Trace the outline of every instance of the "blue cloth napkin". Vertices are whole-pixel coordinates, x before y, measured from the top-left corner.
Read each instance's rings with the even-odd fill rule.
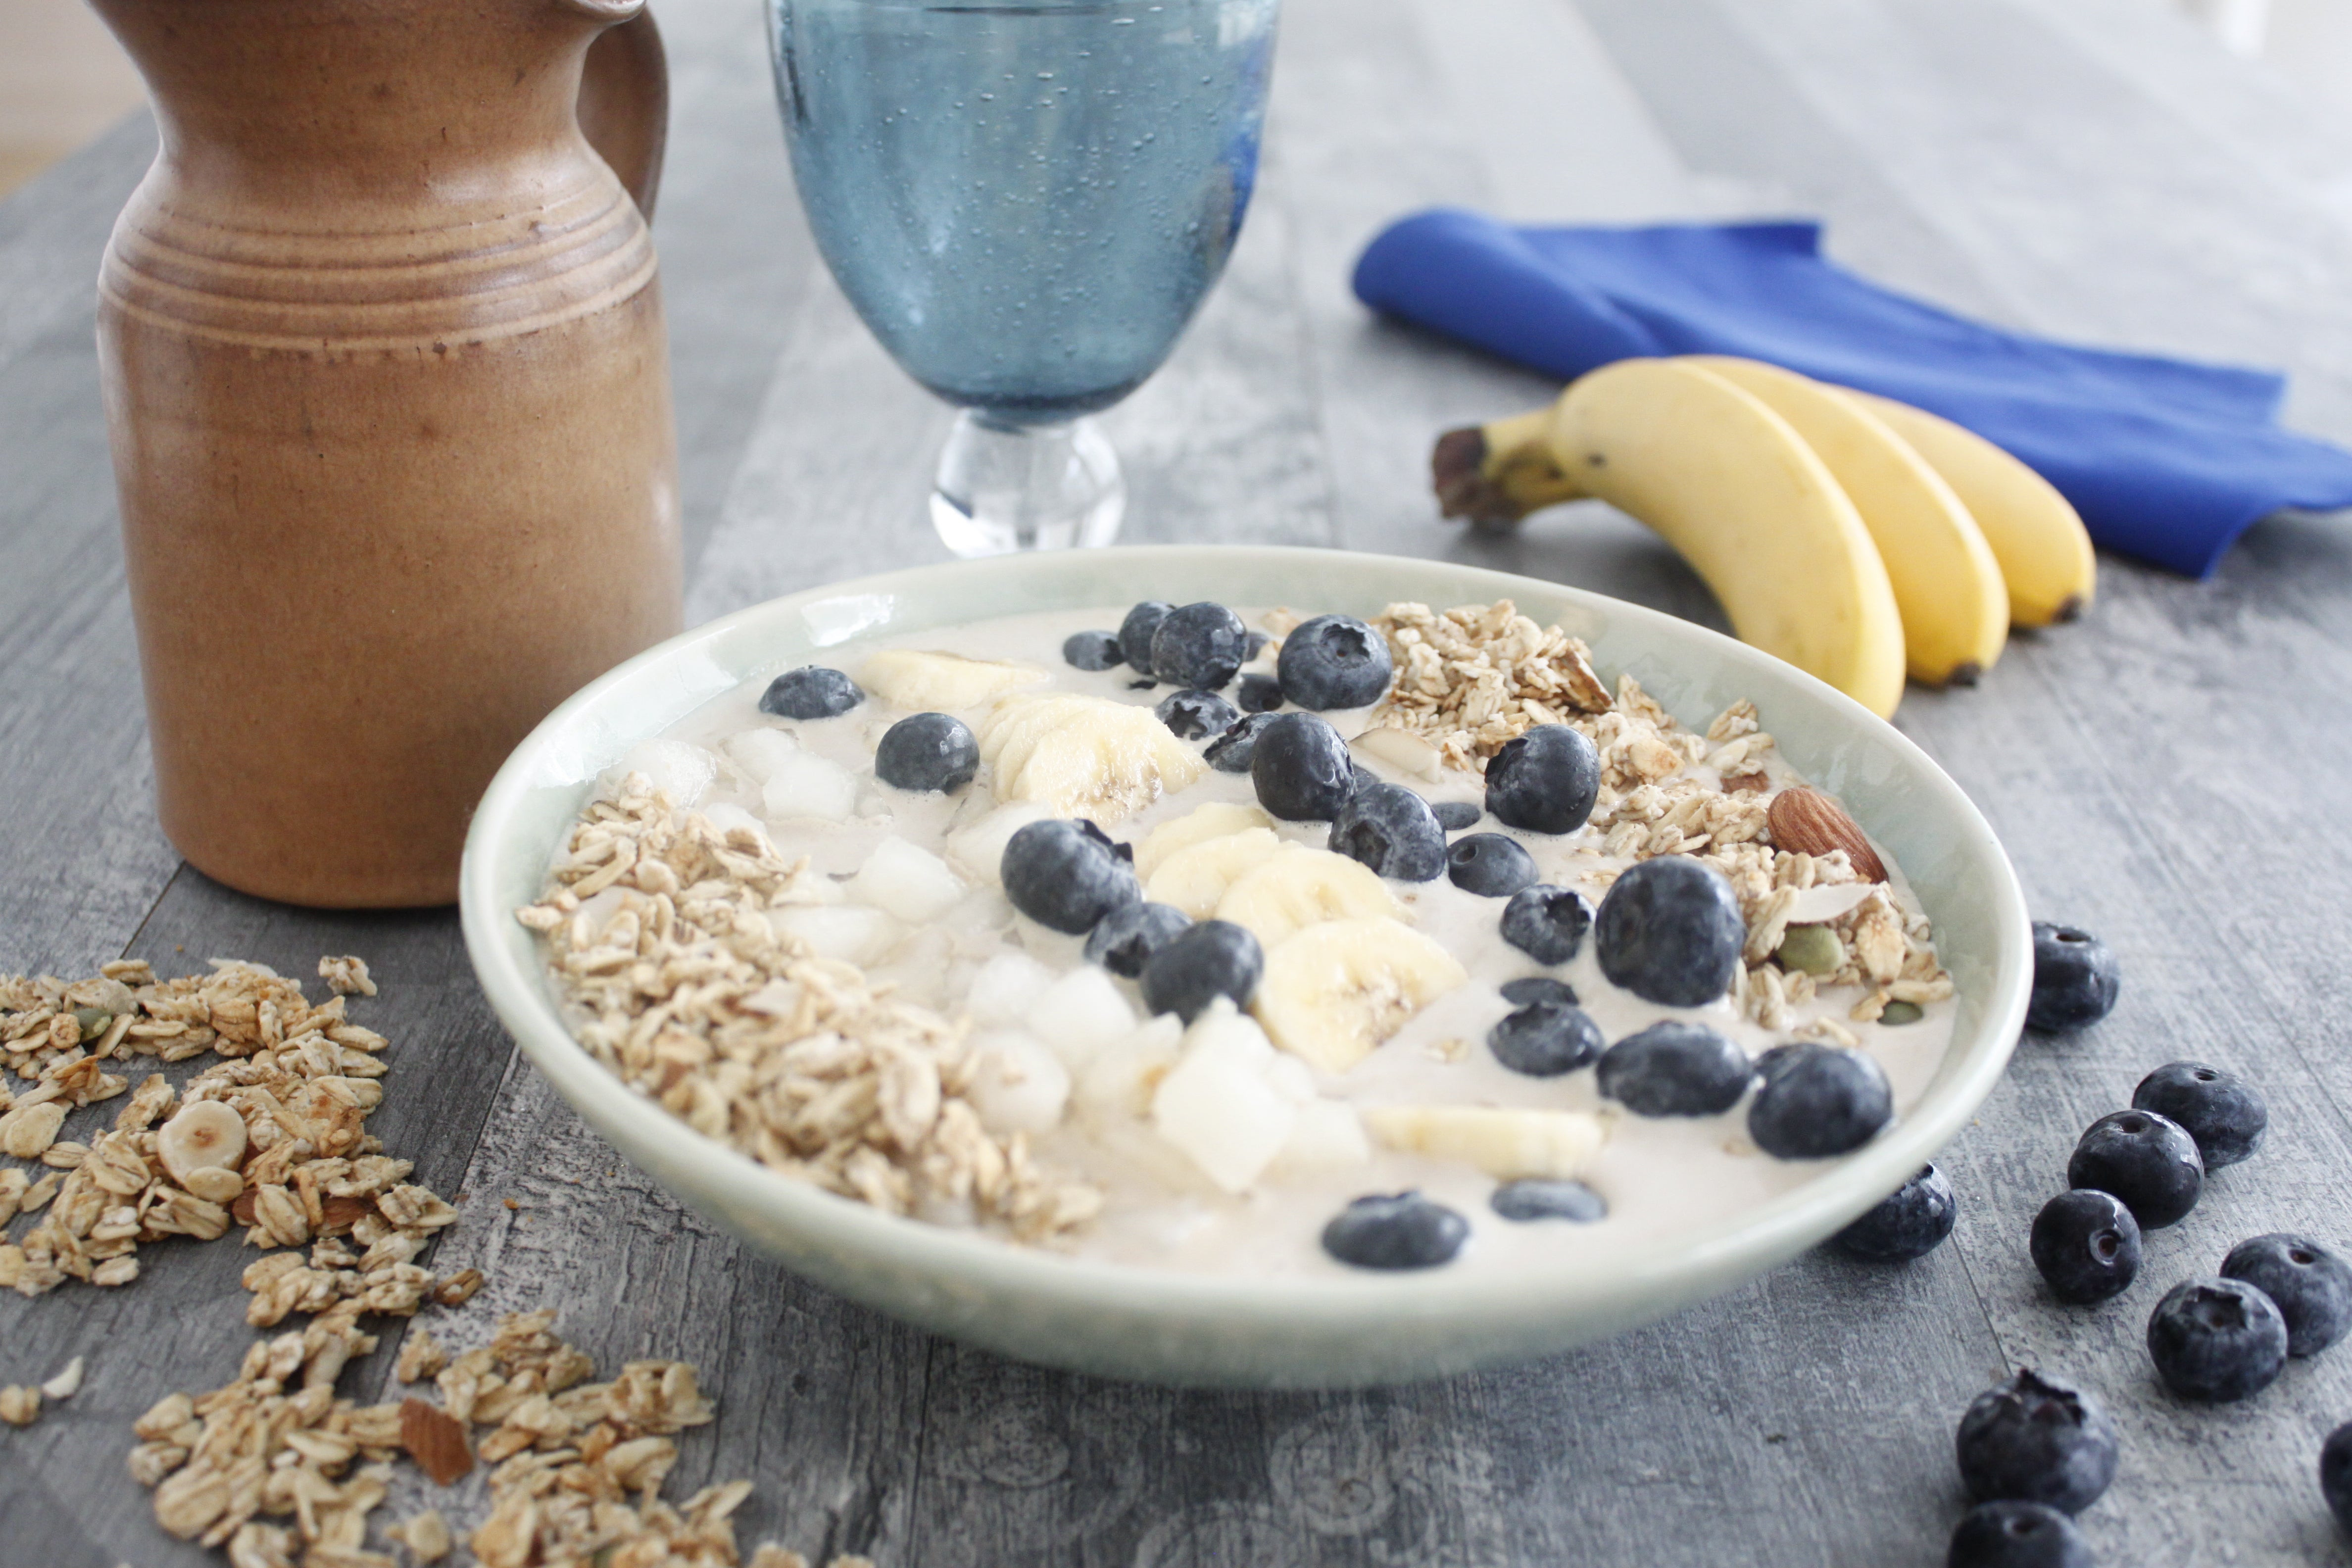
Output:
[[[1437,209],[1402,219],[1374,239],[1357,264],[1353,288],[1366,304],[1566,380],[1623,357],[1707,353],[1748,356],[1915,405],[1975,430],[2041,472],[2074,504],[2099,545],[2203,578],[2246,526],[2280,508],[2333,509],[2352,505],[2352,453],[2282,429],[2274,421],[2285,380],[2274,373],[2085,349],[1992,328],[1877,287],[1822,258],[1818,223],[1784,222],[1622,227],[1514,227],[1467,211]]]

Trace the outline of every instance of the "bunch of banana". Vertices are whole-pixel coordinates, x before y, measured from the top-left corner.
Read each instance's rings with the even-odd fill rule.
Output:
[[[2070,504],[2033,470],[1981,437],[1928,413],[1758,362],[1719,355],[1619,361],[1580,378],[1551,406],[1440,437],[1432,472],[1444,515],[1508,524],[1544,506],[1587,496],[1609,502],[1661,533],[1712,586],[1740,638],[1799,666],[1885,716],[1899,701],[1906,676],[1928,685],[1970,684],[1999,658],[2010,626],[2038,626],[2073,618],[2092,598],[2095,566],[2089,537]]]

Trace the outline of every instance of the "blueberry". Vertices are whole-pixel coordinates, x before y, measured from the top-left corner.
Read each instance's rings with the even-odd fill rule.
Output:
[[[2112,1298],[2128,1288],[2136,1277],[2142,1258],[2141,1231],[2130,1210],[2110,1193],[2081,1187],[2059,1194],[2044,1205],[2032,1223],[2029,1253],[2054,1297],[2064,1303],[2089,1304]]]
[[[2095,1568],[2095,1557],[2079,1528],[2065,1514],[2038,1503],[2017,1500],[1998,1500],[1980,1504],[1966,1514],[1954,1531],[1946,1562],[1947,1568]]]
[[[2164,1115],[2183,1127],[2196,1142],[2207,1172],[2242,1161],[2260,1149],[2267,1129],[2266,1100],[2249,1083],[2224,1070],[2200,1063],[2182,1061],[2158,1068],[2140,1082],[2132,1098],[2133,1107]]]
[[[1304,622],[1285,638],[1276,666],[1285,698],[1302,708],[1313,710],[1357,709],[1377,701],[1387,690],[1392,673],[1392,659],[1383,635],[1363,622],[1345,616],[1327,615]]]
[[[1062,652],[1066,663],[1081,670],[1093,671],[1107,670],[1124,663],[1124,657],[1118,637],[1116,633],[1097,630],[1074,633],[1064,641]]]
[[[2250,1283],[2270,1298],[2288,1327],[2288,1354],[2302,1358],[2318,1353],[2340,1341],[2352,1326],[2352,1266],[2326,1247],[2299,1235],[2274,1232],[2240,1243],[2226,1256],[2220,1271],[2223,1277]]]
[[[1012,836],[1002,857],[1000,872],[1005,893],[1016,910],[1053,930],[1075,935],[1086,933],[1112,910],[1140,900],[1142,893],[1129,859],[1097,826],[1086,820],[1048,819],[1026,825]]]
[[[908,791],[952,793],[969,784],[977,773],[981,756],[973,732],[961,721],[945,713],[927,712],[910,716],[891,725],[877,743],[875,757],[876,776],[883,783]]]
[[[1524,888],[1510,898],[1500,921],[1501,939],[1542,963],[1556,966],[1574,959],[1593,920],[1593,908],[1580,891],[1553,885],[1538,884]]]
[[[1262,975],[1265,959],[1258,941],[1247,929],[1229,921],[1212,919],[1190,925],[1164,942],[1145,962],[1140,977],[1142,997],[1151,1014],[1175,1013],[1189,1025],[1220,994],[1230,998],[1236,1007],[1246,1007]]]
[[[1580,732],[1562,723],[1534,726],[1504,745],[1488,763],[1486,773],[1485,808],[1507,826],[1553,835],[1570,833],[1584,826],[1596,799],[1601,773],[1597,751]]]
[[[1877,1062],[1863,1051],[1808,1042],[1776,1047],[1756,1060],[1759,1089],[1747,1118],[1749,1136],[1768,1155],[1785,1160],[1823,1159],[1846,1153],[1867,1143],[1893,1117],[1891,1087]]]
[[[2069,1514],[2078,1513],[2105,1491],[2116,1473],[2119,1437],[2113,1420],[2095,1395],[2061,1379],[2022,1369],[1973,1399],[1958,1426],[1956,1460],[1968,1494],[1974,1501],[2015,1500],[2040,1503]]]
[[[1240,715],[1234,706],[1213,691],[1189,688],[1171,694],[1157,704],[1153,712],[1179,739],[1192,740],[1222,734],[1239,720]]]
[[[1247,634],[1244,650],[1244,662],[1252,662],[1256,660],[1273,639],[1264,631],[1251,630]]]
[[[2093,1188],[2112,1194],[2129,1207],[2143,1231],[2175,1224],[2195,1207],[2202,1190],[2203,1166],[2195,1143],[2185,1130],[2159,1113],[2137,1110],[2112,1113],[2095,1121],[2082,1136],[2067,1164],[2067,1179],[2070,1186]]]
[[[1276,716],[1268,713],[1250,713],[1243,717],[1211,742],[1202,753],[1213,770],[1230,773],[1244,773],[1250,771],[1257,739]]]
[[[1499,989],[1504,998],[1517,1007],[1532,1003],[1548,1002],[1572,1007],[1579,1005],[1579,997],[1572,986],[1549,976],[1525,976],[1504,983]]]
[[[1667,1019],[1619,1040],[1601,1057],[1597,1086],[1602,1097],[1621,1102],[1636,1114],[1652,1117],[1715,1115],[1730,1110],[1745,1093],[1754,1074],[1754,1064],[1738,1046],[1712,1028]]]
[[[1276,714],[1256,735],[1249,768],[1258,802],[1274,816],[1288,821],[1331,820],[1356,792],[1355,765],[1344,742],[1329,723],[1311,713]]]
[[[1486,1039],[1490,1051],[1504,1067],[1529,1077],[1558,1077],[1594,1063],[1607,1046],[1599,1026],[1581,1009],[1546,999],[1522,1005],[1491,1028]]]
[[[1559,1218],[1579,1224],[1595,1223],[1607,1215],[1607,1202],[1589,1185],[1570,1179],[1526,1178],[1498,1184],[1490,1197],[1490,1207],[1503,1218],[1520,1223]]]
[[[2288,1356],[2289,1331],[2277,1305],[2258,1287],[2240,1279],[2214,1278],[2187,1281],[2168,1291],[2151,1314],[2147,1333],[2147,1348],[2159,1377],[2177,1397],[2199,1401],[2229,1402],[2246,1398],[2268,1386],[2279,1374]]]
[[[864,702],[866,695],[844,672],[824,667],[804,666],[788,671],[773,679],[757,704],[761,712],[782,718],[807,721],[835,717]]]
[[[1251,672],[1241,677],[1237,695],[1237,704],[1243,711],[1252,713],[1269,712],[1282,706],[1283,695],[1278,682],[1274,677]]]
[[[1351,777],[1350,799],[1381,783],[1378,776],[1361,763],[1351,761]]]
[[[1649,1002],[1669,1006],[1701,1006],[1724,995],[1739,966],[1748,931],[1736,894],[1726,877],[1690,856],[1668,855],[1638,863],[1621,874],[1606,893],[1594,921],[1596,953],[1605,977]]]
[[[1159,626],[1175,606],[1164,602],[1148,601],[1136,604],[1123,619],[1118,636],[1124,660],[1140,677],[1150,679],[1156,674],[1151,661],[1152,641]]]
[[[1150,956],[1192,922],[1183,911],[1170,905],[1150,902],[1125,903],[1103,916],[1089,933],[1084,950],[1085,959],[1125,978],[1139,978]]]
[[[1127,684],[1127,689],[1141,691],[1154,689],[1158,684],[1157,680],[1148,678],[1130,680]]]
[[[2319,1463],[2319,1478],[2323,1497],[2342,1529],[2352,1533],[2352,1421],[2334,1429],[2324,1442]]]
[[[1897,1189],[1832,1237],[1841,1249],[1853,1256],[1875,1262],[1906,1262],[1931,1253],[1949,1237],[1957,1217],[1957,1197],[1947,1176],[1933,1163],[1924,1166]]]
[[[1457,832],[1474,826],[1484,815],[1483,808],[1473,803],[1462,801],[1433,802],[1432,809],[1442,827],[1448,832]]]
[[[1520,843],[1498,833],[1478,833],[1459,837],[1445,847],[1446,871],[1454,885],[1481,897],[1507,898],[1538,882],[1539,873],[1534,858]]]
[[[1229,684],[1244,661],[1247,632],[1240,618],[1223,605],[1202,601],[1172,610],[1159,621],[1150,637],[1150,671],[1158,679],[1213,692]]]
[[[1351,796],[1331,820],[1328,848],[1365,865],[1382,877],[1415,882],[1431,881],[1447,869],[1448,852],[1444,834],[1425,802],[1416,794],[1397,784],[1376,783]]]
[[[2103,1018],[2115,1006],[2119,988],[2119,968],[2111,952],[2096,938],[2078,929],[2037,921],[2032,926],[2035,968],[2026,1018],[2027,1027],[2042,1032],[2064,1032],[2082,1028]]]
[[[1391,1195],[1368,1195],[1354,1200],[1325,1226],[1321,1236],[1322,1247],[1335,1259],[1359,1268],[1394,1270],[1433,1268],[1447,1263],[1457,1255],[1468,1235],[1468,1225],[1461,1215],[1412,1191]]]

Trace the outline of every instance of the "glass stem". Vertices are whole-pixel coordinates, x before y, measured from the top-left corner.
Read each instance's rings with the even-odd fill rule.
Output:
[[[1116,453],[1093,417],[1061,424],[1024,426],[1000,422],[972,409],[960,413],[942,452],[929,507],[934,526],[950,550],[963,557],[1108,544],[1118,533],[1125,504],[1124,482]]]

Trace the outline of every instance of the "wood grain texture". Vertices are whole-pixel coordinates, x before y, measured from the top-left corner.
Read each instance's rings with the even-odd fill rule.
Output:
[[[905,1564],[1934,1564],[1961,1505],[1949,1431],[1967,1398],[2017,1363],[2062,1369],[2101,1392],[2125,1428],[2123,1474],[2084,1522],[2107,1562],[2350,1563],[2313,1484],[2318,1436],[2352,1410],[2352,1359],[2319,1358],[2240,1408],[2185,1407],[2152,1383],[2140,1334],[2156,1296],[2248,1234],[2287,1226],[2352,1243],[2352,1065],[2339,1038],[2352,988],[2340,952],[2352,856],[2326,828],[2352,760],[2339,694],[2352,684],[2352,541],[2339,521],[2284,516],[2259,525],[2203,587],[2109,561],[2089,620],[2018,640],[1975,691],[1911,694],[1900,718],[1992,817],[2039,912],[2098,930],[2122,954],[2127,984],[2116,1016],[2073,1039],[2028,1038],[2009,1078],[1947,1157],[1965,1205],[1954,1244],[1905,1269],[1816,1254],[1675,1320],[1583,1352],[1500,1373],[1357,1394],[1254,1394],[1139,1389],[1025,1367],[920,1335],[797,1281],[677,1206],[609,1152],[507,1047],[475,994],[447,916],[324,918],[254,904],[182,874],[152,831],[88,351],[87,270],[63,287],[147,155],[135,122],[0,213],[0,332],[3,464],[0,666],[41,673],[0,690],[9,895],[0,902],[0,967],[86,966],[131,946],[167,967],[235,952],[307,974],[320,952],[363,952],[386,987],[362,1015],[400,1043],[380,1131],[464,1209],[435,1262],[484,1267],[491,1286],[434,1328],[453,1345],[479,1342],[498,1311],[548,1304],[604,1364],[649,1354],[698,1362],[720,1418],[685,1439],[677,1485],[751,1477],[741,1536]],[[1543,381],[1368,316],[1345,286],[1358,247],[1399,212],[1449,201],[1574,222],[1790,209],[1824,214],[1841,258],[1958,308],[2063,335],[2287,364],[2310,427],[2352,436],[2340,300],[2346,214],[2326,153],[2352,138],[2304,119],[2124,0],[1288,0],[1261,192],[1229,275],[1160,376],[1111,417],[1133,488],[1129,539],[1283,539],[1480,561],[1594,587],[1721,624],[1706,589],[1649,534],[1593,502],[1552,510],[1498,540],[1435,521],[1423,468],[1433,434],[1548,397]],[[697,618],[801,586],[941,556],[920,507],[946,417],[876,349],[811,251],[790,195],[752,8],[683,0],[662,11],[680,87],[662,220]],[[94,1352],[89,1387],[26,1434],[0,1432],[0,1565],[193,1564],[213,1559],[161,1537],[119,1465],[130,1417],[163,1389],[220,1382],[247,1342],[234,1247],[161,1247],[130,1290],[0,1300],[0,1382],[46,1376],[78,1349]],[[2080,1131],[2156,1064],[2189,1056],[2241,1069],[2271,1092],[2273,1137],[2179,1226],[2151,1235],[2142,1285],[2102,1309],[2057,1309],[2023,1259],[2022,1235]],[[392,1335],[343,1388],[374,1397],[396,1342]],[[388,1510],[467,1505],[407,1479]]]

